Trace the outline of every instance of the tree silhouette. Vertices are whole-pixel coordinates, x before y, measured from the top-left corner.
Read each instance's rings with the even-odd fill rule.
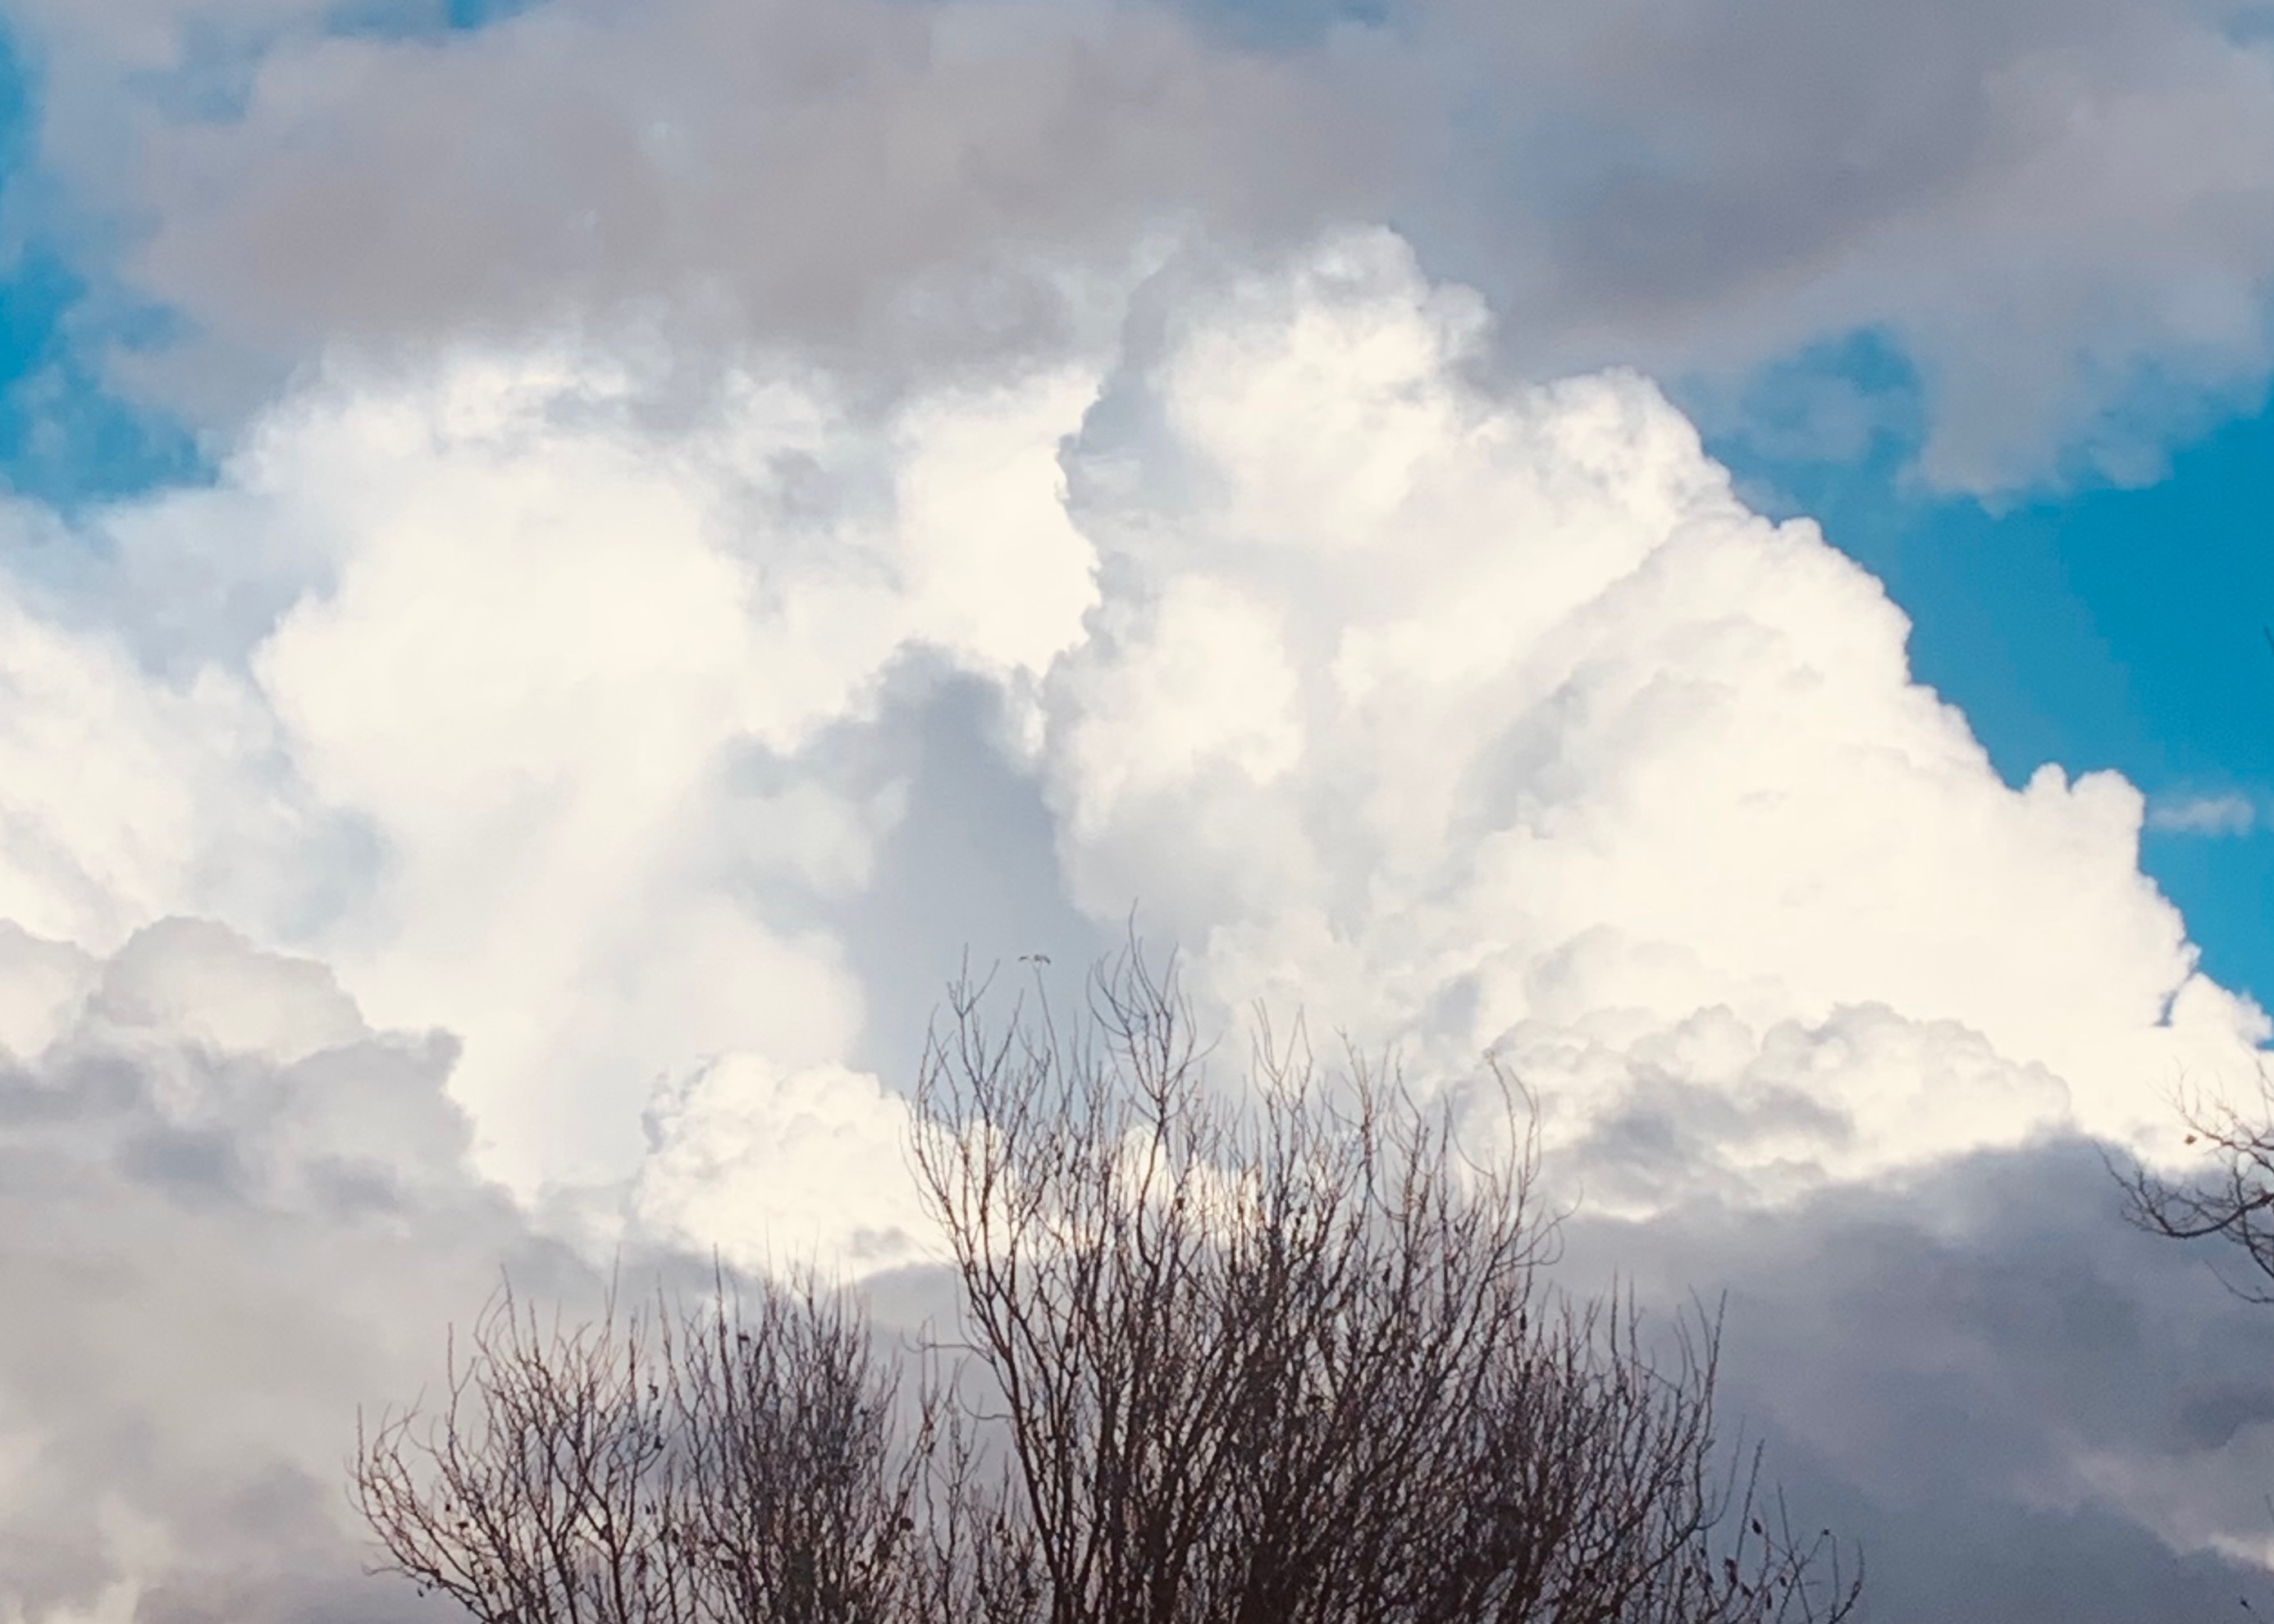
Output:
[[[1860,1590],[1827,1533],[1796,1537],[1779,1499],[1759,1492],[1759,1456],[1721,1448],[1713,1404],[1720,1319],[1699,1310],[1653,1357],[1628,1301],[1572,1301],[1548,1288],[1556,1225],[1533,1197],[1538,1145],[1522,1089],[1488,1068],[1484,1149],[1449,1103],[1428,1106],[1357,1055],[1324,1071],[1301,1041],[1261,1044],[1245,1079],[1215,1078],[1174,980],[1132,950],[1096,974],[1086,1018],[1063,1035],[1043,999],[1014,1003],[998,1028],[984,986],[957,984],[917,1079],[912,1162],[960,1287],[957,1335],[931,1342],[914,1395],[843,1295],[760,1282],[748,1307],[722,1281],[710,1303],[675,1318],[664,1308],[549,1332],[508,1296],[479,1324],[440,1411],[386,1417],[359,1448],[355,1485],[391,1568],[493,1624],[1759,1624],[1847,1618]]]

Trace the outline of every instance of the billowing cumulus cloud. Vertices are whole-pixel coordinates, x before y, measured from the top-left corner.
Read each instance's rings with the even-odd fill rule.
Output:
[[[72,1496],[11,1513],[54,1576],[11,1581],[27,1618],[118,1583],[220,1587],[272,1491],[316,1506],[356,1398],[403,1394],[502,1258],[577,1291],[617,1245],[893,1269],[925,1254],[901,1160],[915,1038],[956,947],[1075,959],[1138,914],[1218,1014],[1261,997],[1400,1051],[1418,1080],[1457,1082],[1493,1049],[1540,1095],[1557,1168],[1638,1274],[1766,1291],[1750,1402],[1922,1590],[1931,1521],[1908,1516],[1899,1438],[1847,1447],[1797,1372],[1846,1371],[1823,1325],[1891,1254],[1930,1281],[1961,1245],[1986,1278],[2029,1252],[2009,1224],[1947,1215],[1980,1169],[2054,1181],[2076,1213],[2104,1191],[2045,1147],[2077,1132],[2155,1146],[2158,1080],[2248,1081],[2265,1019],[2197,974],[2181,920],[2137,870],[2142,799],[2112,775],[2001,783],[1958,714],[1909,680],[1901,613],[1811,526],[1751,514],[1658,390],[1624,371],[1523,387],[1493,381],[1486,302],[1427,277],[1400,237],[1353,229],[1284,259],[1188,252],[1138,282],[1096,335],[1043,361],[881,390],[795,346],[727,345],[698,390],[651,349],[576,329],[332,362],[254,420],[208,490],[157,494],[77,522],[19,508],[0,611],[0,1041],[9,1045],[5,1266],[64,1307],[0,1374],[4,1458],[56,1460]],[[2256,1463],[2122,1418],[2112,1376],[2105,1410],[2079,1420],[2032,1385],[1969,1482],[2025,1549],[2052,1551],[2044,1507],[2075,1507],[2123,1534],[2135,1575],[2240,1535],[2214,1498]],[[336,1517],[240,1569],[250,1615],[347,1571]],[[2135,1245],[2094,1298],[2224,1328],[2224,1299],[2173,1295]],[[202,1318],[194,1357],[64,1354],[109,1337],[113,1316]],[[1858,1372],[1916,1398],[1923,1437],[2004,1390]],[[238,1382],[247,1339],[297,1363],[255,1415]],[[250,1499],[191,1492],[201,1461],[237,1440]],[[1983,1358],[2024,1357],[2030,1336],[1992,1326]]]
[[[848,1056],[869,1014],[847,940],[915,771],[886,718],[894,671],[929,658],[995,689],[997,747],[1032,771],[1073,901],[1105,924],[1129,911],[1193,951],[1226,1004],[1299,993],[1370,1041],[1405,1041],[1440,1069],[1498,1048],[1585,1133],[1672,1133],[1705,1097],[1738,1111],[1710,1137],[1756,1172],[1851,1171],[2068,1124],[2131,1134],[2159,1111],[2143,1076],[2247,1076],[2261,1018],[2196,975],[2180,919],[2136,869],[2142,799],[2112,776],[2003,785],[1957,715],[1907,679],[1900,612],[1809,526],[1755,517],[1653,387],[1623,373],[1514,390],[1469,380],[1486,324],[1472,296],[1429,285],[1397,238],[1355,232],[1273,274],[1172,268],[1143,287],[1118,357],[869,410],[813,370],[754,356],[693,418],[650,408],[639,371],[575,349],[462,353],[424,376],[346,372],[280,406],[246,442],[223,491],[157,499],[103,521],[116,562],[19,643],[57,670],[67,703],[26,704],[19,916],[45,934],[102,943],[152,910],[208,909],[320,950],[388,1025],[439,1021],[467,1041],[457,1087],[516,1181],[624,1174],[656,1079],[747,1051],[783,1077]],[[184,650],[159,583],[243,574],[218,595],[267,603]],[[114,792],[87,818],[69,796],[141,778],[163,786],[154,802]]]
[[[881,1088],[875,1079],[832,1065],[779,1078],[752,1056],[725,1059],[696,1073],[655,1104],[650,1114],[651,1151],[642,1165],[631,1207],[642,1228],[692,1249],[713,1247],[744,1268],[790,1270],[811,1264],[857,1273],[934,1259],[940,1252],[907,1167],[908,1110],[901,1097]]]
[[[1067,453],[1071,513],[1099,545],[1104,596],[1089,639],[1053,673],[1045,773],[1075,894],[1103,913],[1136,894],[1222,978],[1233,1004],[1263,988],[1306,996],[1363,1033],[1419,1039],[1442,1064],[1493,1047],[1562,1109],[1612,1113],[1653,1189],[1713,1147],[1770,1177],[1882,1165],[2070,1123],[2128,1135],[2158,1109],[2140,1079],[2175,1069],[2247,1079],[2263,1019],[2195,974],[2180,918],[2136,869],[2142,798],[2108,774],[2069,781],[2056,766],[2009,790],[1954,711],[1907,678],[1904,620],[1875,582],[1803,523],[1775,526],[1744,510],[1687,425],[1645,381],[1616,373],[1510,394],[1477,389],[1457,367],[1480,335],[1473,300],[1428,288],[1395,238],[1348,237],[1291,277],[1239,277],[1224,293],[1184,292],[1163,335],[1133,348]]]
[[[79,613],[101,593],[119,625],[34,628],[18,658],[54,665],[57,699],[26,693],[23,770],[11,778],[26,828],[13,913],[36,929],[99,941],[152,910],[206,908],[323,948],[386,1021],[440,1020],[470,1042],[458,1085],[518,1178],[622,1169],[652,1075],[748,1048],[794,1069],[842,1054],[862,1023],[862,995],[825,924],[829,910],[867,889],[880,840],[904,811],[906,764],[837,762],[828,734],[870,717],[886,667],[919,645],[1018,686],[1077,635],[1091,592],[1087,553],[1057,503],[1053,440],[1081,404],[1063,376],[916,402],[883,422],[852,420],[820,380],[742,376],[693,430],[640,422],[633,381],[546,355],[457,360],[432,380],[321,387],[265,420],[231,468],[230,491],[165,497],[103,522],[116,568],[71,600]],[[183,647],[173,583],[218,576],[221,598],[263,600],[261,612],[201,620],[202,646]],[[237,550],[246,530],[282,537],[274,550]]]

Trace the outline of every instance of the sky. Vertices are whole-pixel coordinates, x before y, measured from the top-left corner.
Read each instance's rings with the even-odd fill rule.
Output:
[[[1723,1403],[1805,1513],[1860,1540],[1880,1624],[2213,1619],[2274,1605],[2274,1324],[2195,1252],[2127,1228],[2110,1162],[2185,1168],[2173,1094],[2255,1090],[2274,1033],[2274,9],[2201,0],[0,0],[0,1624],[433,1618],[379,1578],[343,1492],[358,1413],[415,1394],[494,1284],[589,1305],[614,1266],[821,1257],[906,1320],[946,1300],[900,1154],[922,1034],[960,964],[1039,975],[1065,997],[1131,928],[1178,959],[1200,1017],[1234,1039],[1258,1007],[1396,1054],[1419,1088],[1458,1090],[1494,1055],[1534,1094],[1574,1289],[1623,1282],[1661,1312],[1724,1301]]]

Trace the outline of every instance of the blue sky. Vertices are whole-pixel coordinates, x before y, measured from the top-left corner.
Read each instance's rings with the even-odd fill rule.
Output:
[[[124,402],[102,386],[98,354],[108,340],[163,335],[167,312],[157,307],[104,312],[89,297],[88,274],[102,275],[102,266],[83,267],[55,238],[40,207],[49,180],[37,165],[38,79],[10,31],[0,28],[0,207],[8,252],[0,265],[0,471],[16,492],[68,507],[203,477],[203,465],[191,433],[164,411]]]

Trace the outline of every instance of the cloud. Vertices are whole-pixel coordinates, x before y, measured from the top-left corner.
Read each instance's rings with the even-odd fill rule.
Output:
[[[125,360],[192,410],[242,406],[286,362],[324,346],[470,333],[514,341],[561,320],[661,317],[679,333],[683,365],[723,339],[807,343],[891,374],[912,363],[988,367],[1094,333],[1093,283],[1114,284],[1155,235],[1196,218],[1235,233],[1311,225],[1315,198],[1382,165],[1389,112],[1338,102],[1334,86],[1263,57],[1209,51],[1173,14],[1156,8],[995,0],[931,10],[884,3],[670,1],[634,10],[570,0],[469,34],[420,28],[327,32],[324,7],[183,5],[132,32],[113,15],[33,8],[52,51],[50,153],[84,193],[148,221],[118,266],[127,286],[193,316],[213,339],[177,365],[152,355]],[[81,97],[138,114],[128,129],[73,119]],[[208,67],[186,42],[217,35],[237,45]]]
[[[2147,828],[2160,833],[2215,837],[2243,835],[2251,831],[2257,823],[2257,808],[2247,797],[2233,793],[2212,794],[2180,794],[2152,800],[2148,809]]]
[[[0,1616],[34,1621],[338,1619],[382,1624],[447,1616],[403,1585],[367,1576],[373,1551],[344,1491],[359,1417],[435,1390],[448,1325],[465,1328],[507,1277],[525,1300],[576,1317],[595,1313],[609,1284],[633,1297],[659,1283],[707,1289],[709,1264],[669,1250],[680,1235],[734,1252],[758,1214],[790,1217],[821,1243],[799,1255],[870,1267],[905,1260],[905,1234],[812,1230],[817,1214],[864,1200],[829,1184],[873,1179],[901,1109],[863,1078],[808,1075],[771,1090],[743,1064],[706,1071],[670,1107],[636,1202],[642,1226],[586,1232],[583,1251],[562,1242],[560,1220],[607,1214],[621,1189],[577,1191],[544,1222],[473,1169],[471,1124],[445,1087],[458,1046],[447,1034],[374,1031],[321,965],[259,951],[222,925],[174,918],[142,929],[106,958],[0,926],[0,1271],[11,1308],[0,1320]],[[899,1300],[930,1308],[937,1289],[900,1287]]]
[[[1997,490],[2072,477],[2146,477],[2166,440],[2255,397],[2274,362],[2265,314],[2274,267],[2274,186],[2255,158],[2274,137],[2274,55],[2226,9],[2183,0],[1949,0],[1894,19],[1796,0],[1503,5],[1441,0],[1359,11],[1261,6],[668,1],[634,9],[555,0],[476,31],[439,29],[432,6],[360,8],[355,30],[306,0],[16,0],[12,12],[40,60],[46,202],[24,205],[96,272],[97,302],[176,311],[184,340],[111,346],[114,374],[207,422],[236,422],[297,365],[343,342],[386,351],[470,334],[514,343],[561,322],[666,321],[684,370],[742,341],[811,346],[880,380],[1080,350],[1165,238],[1284,247],[1349,220],[1397,219],[1433,270],[1480,286],[1502,315],[1502,363],[1532,379],[1621,364],[1722,386],[1813,342],[1871,331],[1908,354],[1927,399],[1921,469],[1936,484]]]
[[[2274,192],[2248,154],[2264,146],[2274,117],[2274,57],[2229,26],[2230,9],[2154,0],[2003,0],[1894,15],[1791,3],[1495,6],[1465,3],[1427,10],[1458,85],[1488,91],[1500,150],[1512,150],[1532,207],[1460,211],[1465,252],[1442,251],[1436,265],[1466,277],[1497,256],[1530,272],[1510,312],[1558,336],[1563,365],[1625,360],[1664,377],[1863,330],[1891,336],[1917,365],[1929,407],[1921,471],[1939,485],[1991,489],[2089,470],[2098,477],[2146,477],[2164,437],[2254,400],[2267,374]]]
[[[641,1229],[694,1249],[714,1247],[736,1266],[757,1272],[791,1270],[812,1262],[836,1273],[862,1274],[936,1259],[933,1226],[907,1171],[909,1111],[905,1101],[870,1076],[830,1064],[787,1077],[774,1075],[752,1056],[724,1059],[694,1075],[651,1106],[651,1147],[630,1200]],[[868,1196],[849,1205],[845,1192],[866,1186]]]
[[[461,357],[425,379],[350,379],[315,387],[263,420],[215,491],[166,495],[102,515],[94,538],[113,567],[49,593],[54,622],[28,618],[12,658],[56,666],[11,723],[25,735],[7,794],[25,831],[11,912],[41,932],[107,945],[134,920],[176,908],[208,910],[324,952],[387,1022],[441,1021],[468,1042],[457,1087],[477,1113],[493,1164],[521,1181],[622,1175],[636,1149],[636,1116],[656,1079],[747,1049],[794,1071],[843,1056],[862,1028],[862,995],[829,925],[869,885],[880,846],[905,812],[907,764],[847,742],[876,721],[889,672],[920,647],[1017,689],[1076,635],[1090,594],[1088,552],[1058,506],[1052,440],[1084,398],[1061,373],[911,402],[881,420],[852,418],[825,380],[784,371],[739,377],[693,428],[642,422],[638,379],[544,350],[530,357]],[[184,617],[178,583],[208,597]]]
[[[974,748],[1003,756],[1056,864],[1032,882],[1109,929],[1136,902],[1224,1000],[1299,996],[1447,1073],[1495,1046],[1542,1086],[1575,1142],[1705,1091],[1753,1125],[1713,1133],[1732,1175],[1790,1187],[2067,1126],[2134,1137],[2162,1116],[2142,1079],[2252,1075],[2263,1017],[2197,975],[2180,919],[2137,870],[2142,798],[2112,774],[2001,783],[1958,715],[1907,677],[1903,617],[1809,525],[1753,515],[1654,387],[1615,372],[1530,388],[1478,382],[1467,368],[1491,337],[1482,301],[1427,280],[1399,238],[1354,231],[1265,269],[1192,255],[1138,290],[1118,356],[877,401],[793,355],[745,351],[692,414],[651,354],[560,339],[522,351],[460,347],[418,371],[341,364],[263,417],[209,490],[160,496],[99,515],[86,538],[109,562],[19,589],[20,680],[12,914],[38,933],[106,950],[141,918],[207,911],[323,955],[384,1025],[443,1024],[467,1045],[455,1087],[478,1123],[485,1163],[524,1187],[627,1176],[649,1091],[736,1054],[785,1079],[878,1050],[856,937],[930,748],[910,721],[958,680],[995,695]]]
[[[1118,356],[877,402],[794,356],[745,351],[693,415],[645,350],[458,348],[418,371],[340,365],[264,417],[209,490],[158,496],[98,515],[85,540],[109,561],[19,589],[21,678],[11,913],[38,933],[106,950],[141,918],[207,911],[323,955],[384,1025],[443,1024],[467,1046],[453,1087],[476,1115],[485,1162],[523,1188],[628,1176],[648,1094],[737,1054],[779,1079],[848,1062],[913,1064],[907,1012],[877,1016],[867,974],[911,861],[900,828],[958,821],[910,797],[979,792],[928,765],[953,683],[989,696],[960,748],[1003,762],[1005,820],[959,853],[1111,929],[1135,901],[1225,1004],[1298,996],[1448,1075],[1495,1046],[1640,1191],[1693,1097],[1739,1111],[1711,1132],[1725,1175],[1783,1190],[2063,1127],[2136,1137],[2163,1116],[2142,1079],[2250,1077],[2264,1018],[2195,974],[2180,919],[2137,870],[2142,800],[2112,774],[2001,783],[1957,714],[1908,678],[1900,612],[1804,521],[1774,525],[1745,510],[1680,414],[1631,373],[1509,388],[1467,371],[1491,335],[1482,301],[1427,280],[1397,237],[1352,231],[1270,269],[1188,256],[1138,290]],[[927,913],[916,977],[935,986],[958,922]],[[1064,908],[1042,941],[995,928],[1012,952],[1068,942]]]
[[[469,1172],[467,1122],[442,1090],[454,1046],[444,1036],[373,1033],[320,966],[260,954],[220,926],[172,920],[138,932],[114,955],[98,959],[11,930],[0,935],[0,977],[24,1003],[0,1056],[0,1269],[12,1303],[0,1333],[0,1608],[25,1619],[241,1617],[408,1617],[400,1598],[356,1583],[363,1552],[340,1487],[358,1406],[408,1399],[431,1375],[443,1320],[478,1307],[508,1264],[526,1286],[580,1296],[591,1282],[582,1264],[535,1238],[510,1199]]]
[[[401,1400],[433,1379],[442,1322],[480,1304],[504,1263],[528,1295],[588,1306],[600,1282],[584,1262],[532,1235],[524,1214],[468,1169],[469,1124],[442,1093],[451,1045],[435,1036],[374,1033],[319,966],[260,953],[220,927],[176,920],[139,933],[108,959],[11,935],[5,984],[49,988],[43,1024],[0,1067],[0,1267],[26,1312],[0,1324],[0,1604],[32,1619],[427,1618],[406,1587],[364,1575],[365,1552],[337,1485],[358,1405]],[[2263,1583],[2251,1568],[2274,1403],[2254,1355],[2263,1313],[2114,1217],[2107,1174],[2091,1146],[2067,1142],[1952,1162],[1906,1181],[1821,1192],[1781,1212],[1702,1201],[1638,1224],[1585,1216],[1570,1228],[1561,1280],[1587,1289],[1615,1270],[1664,1313],[1690,1288],[1726,1292],[1724,1420],[1767,1442],[1799,1511],[1867,1539],[1876,1616],[2008,1624],[2136,1618],[2153,1605],[2222,1605]],[[815,1184],[853,1169],[796,1158],[888,1103],[842,1079],[765,1079],[747,1070],[705,1081],[682,1124],[717,1130],[745,1106],[758,1169]],[[894,1323],[937,1308],[942,1282],[907,1271],[877,1282],[878,1311]],[[678,1145],[733,1160],[734,1141],[706,1135]],[[779,1211],[808,1210],[793,1190],[774,1191]]]
[[[462,342],[408,363],[337,358],[265,412],[222,460],[215,486],[101,509],[76,527],[20,507],[0,603],[0,1034],[11,1069],[5,1199],[28,1297],[56,1300],[0,1371],[10,1458],[74,1462],[53,1512],[12,1510],[36,1616],[124,1575],[178,1574],[223,1596],[271,1485],[312,1505],[356,1398],[414,1391],[438,1317],[478,1299],[499,1257],[573,1293],[593,1274],[568,1245],[723,1248],[735,1259],[813,1249],[874,1269],[921,1257],[898,1144],[917,1031],[963,939],[1070,962],[1139,914],[1214,1011],[1298,1001],[1367,1046],[1395,1044],[1418,1082],[1458,1084],[1488,1046],[1540,1092],[1558,1177],[1619,1222],[1621,1269],[1789,1292],[1762,1321],[1836,1373],[1856,1281],[1936,1298],[1961,1198],[2080,1134],[2155,1148],[2172,1074],[2250,1079],[2264,1016],[2197,973],[2177,912],[2140,876],[2138,792],[2052,766],[2008,786],[1903,658],[1908,628],[1879,585],[1804,523],[1748,512],[1654,387],[1621,371],[1517,387],[1476,365],[1493,342],[1487,304],[1432,280],[1399,238],[1339,232],[1297,256],[1184,255],[1119,311],[1114,343],[982,380],[874,393],[799,352],[735,348],[690,394],[652,350],[571,329],[520,347]],[[2142,1440],[2112,1380],[2072,1440],[2052,1387],[2014,1377],[1949,1385],[1888,1371],[1923,1438],[2020,1383],[2029,1425],[1984,1433],[1977,1479],[2021,1551],[2074,1550],[2041,1513],[2135,1539],[2126,1571],[2159,1575],[2179,1545],[2240,1536],[2216,1497],[2257,1469],[2250,1452]],[[344,1571],[336,1522],[245,1555],[247,1589],[277,1609]],[[1843,1452],[1827,1421],[1777,1411],[1822,1484],[1875,1503],[1888,1447]],[[1884,1522],[1901,1581],[1924,1585],[1940,1524],[1908,1510]],[[97,1346],[132,1303],[134,1323],[191,1324],[189,1353]],[[2083,1312],[2161,1303],[2144,1254]],[[1992,1365],[2025,1348],[1953,1323],[1945,1344]],[[1914,1261],[1875,1275],[1874,1234]]]
[[[538,1239],[505,1193],[471,1177],[468,1124],[441,1092],[450,1045],[433,1037],[373,1033],[320,966],[260,953],[217,926],[174,921],[140,933],[107,960],[11,936],[6,983],[51,989],[44,1025],[0,1069],[0,1267],[20,1304],[0,1329],[0,1602],[31,1619],[425,1618],[406,1587],[364,1575],[365,1552],[337,1485],[358,1404],[403,1399],[434,1377],[441,1321],[479,1304],[505,1262],[525,1293],[587,1304],[599,1282],[580,1260]],[[1586,1289],[1615,1270],[1663,1314],[1690,1288],[1728,1294],[1723,1364],[1724,1421],[1767,1443],[1797,1510],[1867,1540],[1876,1616],[2005,1624],[2107,1620],[2264,1593],[2253,1568],[2274,1405],[2255,1355],[2263,1313],[2114,1216],[2107,1174],[2091,1146],[2066,1142],[1951,1162],[1910,1180],[1822,1192],[1780,1212],[1704,1201],[1638,1224],[1587,1216],[1570,1227],[1561,1280]],[[848,1121],[839,1089],[742,1073],[730,1090],[765,1120]],[[878,1283],[880,1312],[912,1318],[937,1303],[938,1280],[907,1273]],[[817,1181],[837,1164],[799,1164],[782,1151],[817,1139],[754,1139],[764,1167]]]
[[[1615,1274],[1664,1317],[1693,1309],[1695,1290],[1724,1313],[1721,1397],[1724,1426],[1766,1443],[1794,1503],[1864,1542],[1872,1618],[2081,1621],[2232,1611],[2238,1594],[2268,1605],[2266,1481],[2274,1470],[2274,1394],[2262,1372],[2266,1311],[2229,1294],[2196,1255],[2126,1227],[2099,1147],[2074,1140],[1958,1158],[1915,1177],[1827,1191],[1775,1214],[1703,1202],[1639,1226],[1580,1219],[1567,1229],[1566,1282],[1595,1285]]]
[[[1476,301],[1427,283],[1401,242],[1382,234],[1346,236],[1295,271],[1178,291],[1159,331],[1138,341],[1068,450],[1069,512],[1099,548],[1103,597],[1088,640],[1052,671],[1044,771],[1073,894],[1102,916],[1136,897],[1235,1007],[1261,988],[1312,1002],[1370,1038],[1399,1036],[1439,1069],[1494,1047],[1564,1110],[1661,1115],[1688,1089],[1742,1104],[1754,1126],[1700,1135],[1755,1181],[1856,1173],[2074,1124],[2120,1138],[2147,1131],[2160,1109],[2141,1083],[2178,1067],[2234,1081],[2252,1077],[2264,1018],[2197,975],[2179,916],[2137,870],[2142,798],[2119,778],[2043,768],[2018,792],[2001,782],[1958,714],[1908,678],[1904,620],[1875,582],[1803,522],[1774,525],[1743,508],[1688,425],[1645,380],[1616,372],[1517,392],[1479,389],[1461,369],[1481,336]]]

